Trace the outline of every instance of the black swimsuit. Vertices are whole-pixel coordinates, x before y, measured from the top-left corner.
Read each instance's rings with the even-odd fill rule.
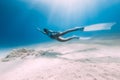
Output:
[[[59,37],[59,32],[52,32],[48,34],[49,37],[53,39],[55,39]]]

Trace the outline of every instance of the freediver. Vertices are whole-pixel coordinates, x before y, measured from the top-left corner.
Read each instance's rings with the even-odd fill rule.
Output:
[[[39,28],[36,29],[38,30],[52,39],[54,39],[61,42],[65,42],[73,39],[79,39],[79,37],[75,36],[70,37],[66,38],[60,37],[68,33],[79,30],[82,31],[84,30],[84,28],[76,27],[75,28],[69,29],[63,32],[58,32],[52,31],[48,29],[45,28],[42,30]]]

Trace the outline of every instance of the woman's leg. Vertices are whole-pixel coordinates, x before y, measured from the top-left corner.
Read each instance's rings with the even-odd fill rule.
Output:
[[[66,31],[59,33],[59,37],[60,36],[67,34],[67,33],[79,30],[82,31],[85,29],[83,28],[77,27],[75,28],[66,30]]]
[[[73,39],[78,39],[80,38],[76,36],[72,36],[74,37],[64,38],[60,37],[55,40],[57,40],[61,42],[65,42]]]

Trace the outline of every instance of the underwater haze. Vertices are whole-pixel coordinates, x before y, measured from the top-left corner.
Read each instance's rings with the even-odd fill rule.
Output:
[[[76,32],[73,34],[76,34],[80,36],[88,36],[86,37],[92,36],[96,36],[96,33],[98,37],[102,35],[102,37],[106,36],[117,36],[114,38],[119,38],[120,32],[120,0],[0,0],[0,48],[6,48],[20,46],[29,45],[46,42],[53,41],[54,41],[45,35],[36,30],[37,27],[42,28],[40,29],[46,28],[50,29],[54,31],[63,31],[67,29],[76,27],[77,26],[86,26],[95,24],[104,23],[114,22],[116,23],[112,28],[110,31],[100,31],[86,32],[80,33]],[[107,34],[105,35],[103,36],[103,34]]]

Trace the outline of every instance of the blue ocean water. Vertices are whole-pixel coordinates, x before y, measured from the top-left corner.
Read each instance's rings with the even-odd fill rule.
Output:
[[[66,6],[66,2],[61,2],[58,0],[59,2],[60,3],[54,3],[54,1],[44,0],[0,0],[0,48],[4,48],[20,46],[29,45],[46,42],[50,41],[54,41],[53,40],[38,31],[37,31],[36,27],[42,28],[40,29],[46,28],[57,31],[62,31],[67,29],[72,28],[76,26],[85,26],[99,23],[112,22],[116,22],[116,23],[112,29],[113,30],[107,31],[102,31],[96,32],[98,31],[81,33],[76,32],[73,34],[79,34],[79,36],[91,36],[95,34],[100,34],[102,35],[106,33],[112,35],[118,36],[119,39],[120,31],[120,1],[118,0],[99,0],[101,1],[95,0],[91,0],[91,2],[86,2],[89,0],[85,0],[84,4],[83,5],[82,0],[77,0],[81,3],[75,4],[73,5],[75,6]],[[70,0],[69,2],[72,1],[74,0]],[[34,1],[39,1],[37,2]]]

